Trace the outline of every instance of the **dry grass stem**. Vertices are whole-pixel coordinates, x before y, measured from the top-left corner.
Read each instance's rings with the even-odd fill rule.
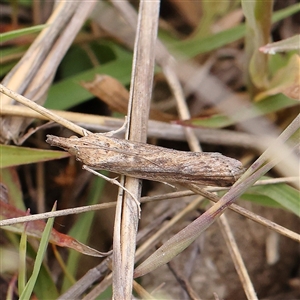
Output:
[[[105,276],[105,277],[96,287],[82,298],[80,299],[85,300],[94,300],[110,286],[112,282],[112,273]],[[68,299],[63,295],[57,300],[63,300]],[[88,284],[87,289],[90,285],[90,280]],[[73,293],[72,296],[74,295]]]
[[[172,261],[171,260],[168,264],[168,266],[171,271],[174,275],[177,281],[189,297],[192,300],[202,300],[197,294],[190,283],[188,278],[182,274],[181,270],[178,270],[176,267],[175,263]]]
[[[168,64],[166,62],[158,61],[161,65],[166,78],[176,100],[177,107],[179,115],[181,120],[190,119],[191,115],[190,115],[183,91],[179,80],[175,71],[174,65],[173,67],[174,62],[172,58],[167,60]],[[195,152],[199,152],[202,151],[199,141],[193,129],[185,126],[184,130],[186,137],[188,143],[191,150]],[[162,50],[165,48],[161,47],[158,49]]]
[[[47,93],[59,64],[72,43],[73,40],[96,3],[96,0],[85,2],[60,2],[57,6],[47,22],[48,26],[42,31],[32,44],[26,53],[10,73],[6,76],[2,82],[3,85],[12,90],[29,98],[33,101],[42,104],[45,102]],[[6,141],[13,140],[17,142],[21,133],[25,127],[33,121],[29,119],[21,117],[6,117],[1,119],[1,140]],[[3,96],[1,100],[3,106],[12,102],[9,97]]]
[[[34,110],[43,115],[49,119],[56,122],[69,129],[83,136],[87,136],[90,132],[75,124],[59,116],[40,105],[17,93],[7,88],[0,84],[0,92],[4,94],[22,104]]]
[[[238,274],[244,290],[248,300],[258,300],[257,296],[245,265],[237,244],[225,214],[222,214],[218,220],[219,226],[226,242],[227,247],[229,250],[232,260],[234,264]]]
[[[151,294],[146,291],[141,285],[134,280],[133,283],[133,287],[134,289],[141,299],[157,300],[157,298],[151,296]]]
[[[113,253],[78,279],[89,267],[85,267],[77,273],[71,268],[78,265],[78,253],[71,252],[66,263],[62,261],[58,251],[54,251],[63,271],[49,276],[58,299],[96,299],[112,285],[112,300],[133,300],[133,289],[143,299],[155,299],[144,288],[151,286],[168,291],[168,277],[191,299],[199,299],[206,293],[216,291],[216,300],[233,291],[229,277],[239,278],[247,299],[256,300],[262,293],[260,285],[251,283],[266,258],[257,257],[247,269],[249,259],[265,246],[267,251],[266,272],[276,270],[273,265],[289,256],[281,253],[293,253],[295,242],[300,243],[300,235],[295,228],[296,219],[279,208],[295,209],[295,188],[300,188],[298,142],[295,137],[300,127],[300,113],[290,109],[295,103],[276,93],[283,91],[280,84],[276,88],[276,76],[289,65],[281,66],[266,54],[261,54],[263,67],[258,69],[254,59],[259,47],[255,35],[252,43],[248,36],[250,28],[257,34],[261,29],[251,27],[249,15],[250,2],[245,0],[238,6],[223,11],[218,7],[217,17],[209,16],[207,2],[180,4],[166,0],[159,15],[160,0],[140,0],[138,13],[129,1],[112,0],[108,2],[92,0],[88,1],[58,1],[47,9],[38,1],[32,5],[32,14],[26,13],[28,20],[47,24],[34,41],[31,36],[24,42],[9,40],[15,33],[8,35],[8,52],[13,54],[4,57],[2,62],[7,70],[22,55],[20,60],[0,84],[0,143],[21,144],[35,132],[40,131],[26,142],[25,146],[40,145],[44,140],[41,129],[57,130],[58,124],[82,136],[109,131],[122,139],[146,143],[148,138],[163,139],[156,144],[186,140],[191,151],[202,152],[201,144],[210,150],[211,145],[237,147],[216,149],[229,156],[237,156],[248,169],[237,181],[235,176],[231,188],[207,187],[191,184],[190,178],[180,186],[189,189],[168,193],[171,188],[156,184],[156,196],[141,197],[142,179],[141,174],[155,174],[149,179],[164,178],[146,169],[147,164],[143,162],[134,179],[125,167],[117,161],[119,169],[109,170],[122,175],[119,180],[107,178],[119,186],[117,202],[80,206],[86,203],[97,203],[103,183],[88,188],[88,179],[83,179],[73,156],[63,174],[52,175],[56,165],[65,167],[67,161],[54,162],[49,173],[44,170],[44,163],[25,169],[25,175],[14,170],[3,169],[1,176],[2,199],[19,198],[11,192],[7,177],[20,195],[29,195],[30,201],[35,201],[33,211],[44,212],[54,197],[61,199],[60,207],[75,207],[30,215],[12,209],[25,204],[21,198],[7,205],[3,214],[22,215],[21,217],[0,220],[0,229],[12,229],[45,223],[34,221],[113,208],[115,212],[106,211],[105,221],[94,214],[98,227],[91,224],[84,214],[69,223],[64,232],[81,241],[90,234],[94,241],[106,242],[103,234],[113,234]],[[49,94],[49,105],[55,107],[53,95],[58,92],[73,95],[83,87],[85,93],[76,95],[73,104],[80,103],[75,109],[97,113],[98,108],[128,116],[127,129],[121,128],[124,120],[100,115],[51,110],[43,107],[53,81],[59,82]],[[224,270],[230,259],[219,231],[209,228],[207,235],[214,234],[203,248],[198,237],[217,220],[238,275],[233,272],[220,277],[226,286],[215,287],[213,268],[196,273],[195,264],[204,258],[207,265],[212,263]],[[110,140],[103,148],[103,153],[89,152],[87,156],[95,160],[99,167],[110,151],[125,154],[121,161],[139,154],[124,151],[115,146],[109,150]],[[169,267],[158,271],[166,286],[161,288],[154,272],[138,283],[134,280],[169,262]],[[264,39],[268,40],[274,33],[271,29],[271,6],[269,2],[264,31]],[[102,74],[74,89],[74,78],[87,78],[101,68]],[[166,203],[156,203],[155,207],[143,206],[143,222],[139,231],[140,203],[170,200]],[[244,224],[249,219],[263,226],[248,222],[249,236],[229,225]],[[154,102],[160,102],[152,112],[150,108],[153,86],[155,62],[159,68],[155,77]],[[33,128],[24,133],[34,119],[49,120],[46,124]],[[130,51],[134,53],[129,95],[125,86],[129,85]],[[272,169],[280,178],[257,180]],[[12,24],[17,27],[20,17],[12,5]],[[275,192],[282,188],[280,193],[288,192],[281,204],[278,194],[267,195],[265,191]],[[279,234],[290,239],[287,244],[279,248]],[[174,19],[174,14],[163,10],[169,6],[176,9],[180,18]],[[87,102],[87,91],[102,101],[101,105],[94,99]],[[173,164],[175,180],[179,177],[178,160]],[[278,285],[272,283],[266,297],[271,297]],[[157,37],[158,21],[162,27],[161,36],[167,47]],[[257,214],[235,203],[247,206],[257,202],[266,208],[254,204],[252,208]],[[100,141],[93,141],[85,149],[97,149]],[[292,282],[290,273],[285,282],[287,288],[293,290]],[[206,200],[212,201],[212,206],[200,214]],[[274,20],[289,10],[284,9],[273,13]],[[190,250],[171,260],[196,240]],[[292,29],[280,26],[279,30],[291,35]],[[265,81],[261,83],[256,79],[259,72],[263,73]],[[211,124],[206,128],[196,128],[199,116],[200,124]],[[218,163],[217,172],[211,176],[214,180],[221,174]],[[252,188],[259,185],[275,185],[264,189]],[[243,247],[252,241],[252,233],[256,243],[247,248]],[[237,10],[240,19],[229,20]],[[216,34],[217,26],[223,22],[222,31]],[[78,65],[73,60],[84,52]],[[37,286],[34,297],[38,297],[41,288]],[[227,208],[239,214],[223,213]],[[218,257],[204,257],[205,251]],[[135,265],[148,255],[147,259],[134,269]],[[212,166],[203,166],[204,174]],[[295,10],[289,14],[290,25]],[[20,186],[13,180],[20,176]],[[245,205],[244,198],[254,200]],[[241,290],[239,282],[231,282]],[[270,282],[267,274],[262,281]],[[26,53],[21,51],[31,43]],[[172,122],[178,118],[187,122]],[[2,146],[4,150],[18,148]],[[19,151],[27,151],[26,147],[19,147]],[[63,284],[58,283],[57,278],[63,278]],[[199,292],[200,283],[206,289]],[[179,199],[191,195],[189,200]],[[65,203],[71,199],[81,201]],[[235,240],[242,241],[239,248]],[[282,182],[291,186],[276,185]],[[10,226],[19,223],[26,223],[20,226]],[[229,175],[234,174],[229,165]],[[152,161],[145,155],[144,161]],[[262,216],[266,214],[274,222]],[[85,202],[86,191],[90,192]],[[290,230],[278,224],[285,224]]]
[[[159,1],[154,1],[150,2],[142,1],[140,3],[134,52],[128,114],[129,124],[126,136],[129,140],[141,142],[145,142],[147,137],[147,126],[150,107],[154,69],[154,51],[158,25]],[[135,244],[139,218],[139,208],[126,193],[118,198],[118,202],[116,212],[114,232],[113,253],[113,299],[131,299],[132,295],[132,286],[135,251]],[[125,178],[125,188],[129,190],[136,198],[140,198],[141,187],[140,180],[128,177]]]
[[[58,210],[54,212],[49,212],[21,217],[8,219],[4,220],[0,220],[0,226],[4,226],[31,221],[46,219],[52,217],[64,216],[74,214],[79,214],[85,212],[110,208],[115,207],[117,202],[108,202],[110,203],[105,203],[80,207]],[[228,208],[236,212],[281,234],[298,242],[300,242],[300,235],[292,231],[258,215],[236,204],[233,204]],[[219,198],[211,192],[223,190],[226,188],[218,188],[212,187],[205,190],[194,187],[194,191],[190,190],[170,193],[162,195],[143,197],[141,199],[141,203],[145,203],[149,202],[165,200],[175,199],[188,196],[192,196],[198,193],[201,193],[207,198],[214,202],[218,202]],[[254,186],[267,184],[271,184],[288,182],[291,180],[298,180],[299,178],[279,178],[275,179],[259,180]]]
[[[200,203],[204,200],[204,198],[198,196],[182,210],[175,215],[170,221],[165,224],[147,239],[143,244],[139,246],[136,252],[136,262],[137,262],[146,254],[149,249],[151,249],[153,245],[155,245],[160,238],[165,234],[177,223],[185,216],[192,211],[198,207]]]
[[[300,235],[291,231],[286,228],[275,223],[248,210],[234,203],[232,203],[228,208],[262,225],[267,227],[267,228],[275,230],[279,233],[288,237],[298,242],[300,242]],[[216,196],[216,195],[198,187],[195,185],[190,185],[189,187],[196,193],[201,195],[214,202],[217,203],[219,202],[220,198]]]
[[[216,129],[200,129],[198,128],[193,130],[199,140],[206,143],[221,145],[226,145],[250,148],[251,149],[259,149],[259,141],[255,136],[246,133],[238,132],[232,130]],[[49,110],[51,112],[67,120],[93,131],[100,132],[104,132],[114,130],[120,128],[124,121],[120,119],[111,117],[65,111]],[[186,136],[184,128],[180,125],[175,124],[149,120],[148,127],[148,137],[160,138],[181,141],[186,141]],[[44,120],[51,120],[51,118],[41,114],[29,108],[21,106],[6,105],[0,107],[0,115],[19,116]]]

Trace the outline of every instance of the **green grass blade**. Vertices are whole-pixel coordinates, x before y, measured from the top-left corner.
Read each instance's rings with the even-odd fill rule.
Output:
[[[36,149],[32,148],[22,147],[6,145],[0,145],[1,160],[0,161],[0,168],[5,168],[14,166],[18,166],[23,164],[27,164],[41,162],[67,157],[70,155],[67,153],[62,151],[46,150]]]
[[[1,44],[5,42],[13,39],[19,37],[24,36],[28,34],[30,34],[41,31],[42,30],[49,25],[42,24],[44,25],[39,25],[26,28],[12,31],[6,33],[0,34],[0,42]]]
[[[18,290],[19,294],[22,294],[26,284],[26,263],[27,245],[27,241],[26,226],[24,226],[24,228],[23,232],[21,236],[19,248],[19,265],[18,284]]]
[[[280,21],[294,14],[295,14],[300,11],[300,4],[298,3],[299,4],[295,3],[297,4],[291,5],[281,10],[274,12],[273,16],[272,17],[272,23]]]
[[[184,55],[188,57],[193,57],[200,54],[215,50],[232,42],[236,41],[241,38],[245,35],[246,28],[244,24],[225,30],[216,34],[201,38],[190,39],[185,41],[179,41],[171,43],[166,42],[169,45],[168,48],[175,53],[179,53]],[[281,10],[273,13],[272,20],[273,23],[279,21],[300,11],[300,4],[296,4]]]
[[[259,204],[284,208],[295,214],[300,218],[300,204],[299,191],[292,187],[285,184],[276,184],[272,185],[260,186],[253,187],[248,190],[246,194],[241,196],[242,199],[254,201]]]
[[[45,265],[47,264],[42,264],[34,289],[34,295],[35,293],[37,299],[46,299],[48,300],[53,299],[57,299],[59,296],[56,285],[53,280],[51,272],[47,266]]]
[[[243,37],[245,33],[245,26],[244,24],[223,31],[203,38],[186,40],[187,41],[179,41],[175,43],[169,45],[168,48],[170,48],[171,52],[178,53],[182,54],[188,57],[193,57],[197,55],[211,51],[219,48],[225,45],[235,41]]]
[[[37,280],[38,276],[47,248],[52,228],[53,228],[54,218],[49,218],[45,227],[45,229],[43,235],[41,239],[39,248],[36,257],[34,265],[33,272],[22,293],[20,297],[21,300],[23,299],[26,300],[30,299],[32,292]],[[56,202],[53,207],[52,211],[56,211]]]
[[[15,168],[4,168],[6,169],[1,169],[0,174],[0,181],[2,185],[6,188],[8,192],[7,195],[7,202],[9,203],[18,209],[25,211],[26,209],[25,205],[24,204],[22,191],[20,182],[18,177],[17,177]],[[2,215],[4,211],[1,211],[0,215]]]
[[[132,57],[129,54],[127,58],[118,59],[112,62],[107,63],[102,65],[80,73],[74,76],[65,79],[55,84],[50,88],[47,100],[44,106],[49,109],[65,110],[70,108],[94,97],[94,96],[81,86],[80,83],[82,81],[89,81],[93,80],[96,74],[105,74],[113,77],[119,80],[123,84],[130,84],[131,64]],[[69,93],[65,93],[66,90]]]

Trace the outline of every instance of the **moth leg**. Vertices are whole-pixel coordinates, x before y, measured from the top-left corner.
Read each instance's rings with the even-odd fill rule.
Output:
[[[118,186],[121,188],[131,196],[135,202],[138,208],[139,213],[139,217],[140,219],[141,212],[140,203],[134,195],[127,189],[123,186],[114,178],[110,178],[102,174],[97,172],[89,167],[85,165],[83,165],[83,169],[84,169],[92,173],[93,174],[102,178],[109,182]]]
[[[110,131],[105,133],[101,133],[104,135],[110,137],[116,134],[125,130],[128,124],[128,119],[126,115],[125,118],[123,125],[119,128],[120,129]]]

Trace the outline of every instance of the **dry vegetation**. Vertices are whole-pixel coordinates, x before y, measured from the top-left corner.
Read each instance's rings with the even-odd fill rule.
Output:
[[[300,38],[298,34],[300,7],[294,0],[286,1],[162,1],[158,19],[158,2],[154,1],[62,1],[54,9],[52,1],[11,1],[0,4],[1,24],[1,77],[0,101],[1,125],[0,220],[1,230],[0,241],[1,299],[111,299],[113,289],[114,299],[131,299],[132,293],[139,299],[245,299],[292,300],[300,299],[299,142]],[[163,183],[130,178],[107,172],[102,173],[110,178],[117,177],[129,193],[82,169],[82,164],[66,153],[55,151],[45,142],[47,134],[66,137],[76,134],[117,130],[123,125],[125,115],[129,116],[125,137],[132,140],[184,151],[218,152],[241,161],[247,172],[229,192],[210,188],[206,190],[192,185],[174,187]],[[133,196],[142,202],[140,219]],[[24,217],[9,225],[4,219]],[[102,253],[112,249],[114,254],[103,259]],[[271,41],[280,43],[260,49]],[[220,207],[209,200],[219,200]],[[159,41],[155,43],[157,26]],[[124,139],[124,131],[116,135]]]

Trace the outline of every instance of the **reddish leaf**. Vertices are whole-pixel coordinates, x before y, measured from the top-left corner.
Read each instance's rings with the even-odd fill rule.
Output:
[[[81,243],[75,239],[67,235],[60,233],[57,230],[53,229],[50,238],[50,243],[63,247],[67,247],[75,250],[81,253],[92,256],[101,257],[107,255],[85,245]],[[22,217],[27,215],[25,211],[20,210],[9,204],[2,201],[0,201],[0,220]],[[35,220],[27,222],[26,227],[26,231],[27,235],[32,237],[41,238],[46,224],[43,220]],[[3,226],[3,229],[7,230],[21,234],[24,229],[24,223],[12,224],[14,225]]]

